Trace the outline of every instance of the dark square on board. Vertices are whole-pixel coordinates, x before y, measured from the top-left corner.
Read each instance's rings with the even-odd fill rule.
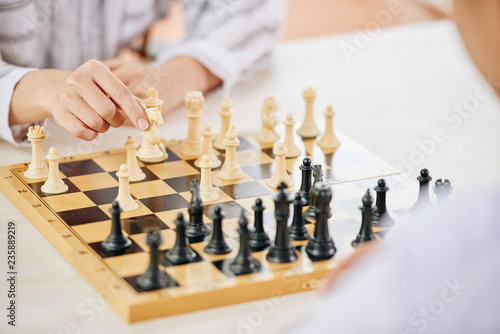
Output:
[[[216,203],[208,205],[205,205],[204,210],[204,216],[205,214],[209,218],[214,209],[211,207],[214,206],[220,206],[221,208],[224,212],[224,219],[240,218],[242,210],[244,210],[244,215],[247,216],[252,215],[248,211],[241,206],[241,205],[234,201],[230,201],[228,202]]]
[[[193,174],[195,175],[190,175],[173,178],[168,179],[164,179],[165,184],[166,183],[173,189],[178,193],[183,192],[190,191],[190,181],[194,179],[200,180],[200,175],[198,174]]]
[[[159,212],[172,210],[184,208],[188,207],[189,203],[185,198],[178,194],[173,194],[169,195],[166,195],[141,199],[139,200],[153,212]]]
[[[160,179],[156,175],[147,168],[145,167],[141,167],[141,169],[144,173],[146,177],[143,180],[139,181],[129,181],[132,183],[146,182]],[[113,171],[108,173],[117,181],[119,181],[119,179],[117,175],[116,174],[117,171]]]
[[[242,170],[254,179],[257,180],[270,179],[272,176],[274,172],[275,167],[274,169],[275,164],[273,163],[269,163],[265,164],[262,164],[246,166],[242,167]]]
[[[112,187],[110,188],[98,189],[87,191],[82,192],[97,205],[111,204],[116,198],[118,193],[118,187]]]
[[[60,170],[66,177],[70,177],[91,174],[100,173],[104,171],[99,165],[92,160],[83,160],[79,161],[76,161],[65,163],[60,164]]]
[[[72,226],[101,221],[110,220],[110,217],[103,212],[99,207],[95,206],[80,209],[68,210],[69,211],[58,212],[59,217],[64,221],[70,226]]]
[[[268,195],[272,193],[265,187],[259,183],[255,181],[240,183],[218,187],[227,194],[234,199],[241,199],[253,197]]]
[[[141,275],[135,275],[137,276],[124,277],[124,280],[137,292],[145,292],[139,288],[136,284],[137,278]],[[164,288],[167,288],[179,286],[179,285],[167,272],[167,286]]]
[[[160,218],[153,214],[150,215],[148,215],[130,218],[124,218],[120,221],[122,221],[122,228],[126,233],[130,235],[144,233],[149,229],[154,228],[158,228],[161,230],[166,229],[170,229]]]
[[[102,246],[102,241],[91,243],[88,245],[102,258],[106,258],[113,257],[113,255],[109,255],[106,251]],[[127,249],[125,253],[120,255],[116,255],[116,256],[120,256],[130,254],[142,252],[144,251],[134,240],[130,239],[131,241],[131,246]],[[145,267],[147,267],[147,264],[145,264]]]
[[[46,194],[41,190],[41,186],[46,182],[44,181],[32,183],[29,183],[28,186],[33,189],[34,192],[40,197],[56,196],[64,194],[79,192],[81,191],[67,178],[63,179],[64,183],[68,186],[68,190],[66,192],[59,194]]]

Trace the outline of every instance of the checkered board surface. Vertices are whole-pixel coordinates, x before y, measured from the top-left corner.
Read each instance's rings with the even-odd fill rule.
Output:
[[[173,222],[178,212],[183,212],[187,219],[187,209],[190,199],[189,184],[192,179],[199,179],[200,175],[192,160],[183,159],[178,141],[165,142],[169,157],[166,162],[140,165],[146,176],[146,180],[130,184],[131,193],[140,206],[136,211],[122,212],[122,229],[133,243],[125,255],[109,257],[100,245],[110,232],[111,224],[109,209],[118,192],[117,170],[126,160],[125,149],[120,149],[62,158],[60,162],[61,177],[70,188],[65,194],[47,195],[39,190],[43,182],[37,182],[23,177],[28,164],[1,167],[0,188],[8,197],[98,292],[102,294],[126,321],[131,322],[308,290],[316,288],[316,283],[336,266],[336,260],[352,252],[351,242],[359,231],[361,219],[359,208],[361,199],[367,188],[374,188],[379,177],[384,177],[391,189],[387,195],[388,208],[398,227],[406,224],[408,208],[415,202],[417,190],[416,182],[410,181],[380,159],[348,138],[341,136],[342,145],[334,155],[324,155],[312,141],[299,141],[305,155],[295,159],[287,159],[287,168],[294,178],[293,192],[300,186],[301,174],[298,168],[306,154],[316,164],[322,164],[326,180],[331,183],[334,196],[331,205],[333,216],[330,220],[330,232],[339,251],[333,259],[319,262],[310,262],[304,250],[306,241],[293,242],[299,255],[298,261],[290,264],[274,264],[265,260],[268,250],[253,253],[263,267],[259,273],[236,276],[229,270],[229,265],[236,255],[239,245],[236,229],[242,209],[253,225],[252,208],[256,198],[261,198],[267,208],[264,215],[265,228],[272,240],[275,231],[274,205],[271,196],[274,191],[265,184],[274,171],[275,160],[271,150],[260,150],[252,136],[243,136],[236,156],[247,177],[237,181],[223,181],[213,173],[213,182],[220,190],[221,198],[215,203],[205,203],[204,221],[211,227],[210,213],[215,204],[221,206],[225,214],[223,228],[226,240],[234,249],[231,253],[224,255],[210,255],[202,251],[211,236],[200,242],[190,244],[197,256],[193,263],[177,266],[163,261],[164,268],[169,277],[169,287],[160,290],[147,292],[140,291],[135,284],[135,279],[146,270],[149,262],[149,249],[145,242],[146,230],[153,227],[161,229],[163,242],[160,248],[162,254],[173,246],[175,241],[175,226]],[[314,221],[306,225],[312,234],[314,228]],[[379,229],[375,232],[382,237],[387,231]],[[223,154],[219,152],[219,159],[224,160]]]

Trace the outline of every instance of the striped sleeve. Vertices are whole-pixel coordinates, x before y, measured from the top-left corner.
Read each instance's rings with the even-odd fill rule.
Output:
[[[197,60],[223,81],[225,90],[227,90],[236,83],[250,76],[257,71],[267,66],[270,61],[270,55],[273,47],[280,39],[284,17],[285,5],[283,0],[210,0],[205,1],[183,1],[187,28],[187,34],[184,40],[174,46],[166,47],[160,51],[154,65],[158,66],[175,57],[183,55],[189,56]]]

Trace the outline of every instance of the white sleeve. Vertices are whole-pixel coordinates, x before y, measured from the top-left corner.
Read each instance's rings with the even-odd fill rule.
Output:
[[[25,74],[38,69],[34,68],[25,68],[12,65],[3,61],[0,54],[0,139],[7,141],[15,145],[21,145],[27,143],[26,137],[27,129],[32,124],[28,124],[9,126],[9,114],[12,95],[16,85]]]
[[[269,64],[272,47],[278,42],[281,35],[285,9],[285,2],[281,0],[239,0],[235,1],[217,0],[206,0],[204,1],[183,1],[187,30],[187,34],[183,41],[173,46],[163,48],[154,63],[157,66],[177,56],[186,55],[196,59],[215,75],[222,79],[226,90],[237,82],[251,75]]]

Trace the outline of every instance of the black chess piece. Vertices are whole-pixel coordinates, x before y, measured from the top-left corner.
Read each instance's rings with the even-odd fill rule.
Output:
[[[305,221],[303,217],[303,206],[305,205],[306,201],[302,196],[301,192],[296,192],[295,199],[291,202],[294,208],[293,219],[290,227],[289,228],[289,235],[291,240],[309,240],[309,233],[305,225]]]
[[[268,261],[276,263],[288,263],[296,261],[298,258],[293,245],[290,241],[287,226],[290,210],[290,200],[285,190],[287,186],[282,182],[277,191],[273,196],[273,199],[275,203],[276,231],[275,241],[271,246],[266,258]]]
[[[230,265],[230,269],[234,274],[238,275],[251,273],[256,272],[260,270],[261,264],[253,257],[250,249],[249,240],[251,231],[248,226],[248,221],[244,214],[244,210],[242,210],[241,215],[239,221],[239,226],[237,230],[240,236],[240,245],[238,254],[234,260]]]
[[[213,212],[212,216],[213,226],[213,230],[211,239],[208,245],[203,249],[206,253],[215,255],[222,254],[226,254],[232,251],[232,247],[227,244],[224,239],[222,227],[222,222],[224,215],[220,206],[216,206]]]
[[[123,234],[121,224],[120,214],[122,210],[117,201],[114,201],[109,211],[112,216],[112,224],[111,231],[108,237],[101,244],[104,249],[108,254],[108,255],[113,256],[125,254],[131,245],[131,241]]]
[[[147,231],[146,240],[147,245],[150,247],[150,262],[148,268],[145,273],[137,278],[136,283],[139,288],[146,291],[164,288],[168,285],[168,275],[163,271],[159,269],[159,253],[158,249],[162,242],[162,237],[158,229],[152,229]]]
[[[372,225],[372,218],[374,210],[372,206],[373,202],[373,199],[370,193],[370,190],[368,189],[362,200],[363,205],[359,208],[362,213],[362,221],[360,230],[355,240],[352,241],[351,244],[354,247],[360,246],[362,244],[369,242],[375,242],[376,238],[373,232]]]
[[[174,247],[166,252],[166,259],[171,263],[175,265],[188,263],[192,262],[196,256],[196,254],[187,243],[186,238],[186,222],[182,213],[178,213],[177,219],[174,222],[176,226],[176,241]]]
[[[320,165],[314,165],[313,168],[313,172],[314,182],[311,189],[310,194],[310,196],[311,200],[310,205],[303,215],[306,219],[314,220],[316,216],[315,211],[315,209],[316,205],[314,196],[312,190],[314,189],[314,185],[319,182],[323,182],[323,175],[322,166]]]
[[[194,243],[198,242],[203,241],[205,237],[211,233],[211,229],[203,222],[203,216],[204,208],[199,191],[199,184],[197,179],[193,179],[190,183],[190,189],[192,196],[188,209],[190,219],[189,223],[186,228],[186,235],[189,239],[190,243]]]
[[[374,189],[376,192],[376,208],[372,218],[373,226],[386,227],[390,227],[394,225],[394,220],[390,216],[387,210],[386,205],[386,194],[389,189],[384,179],[379,179],[377,185]]]
[[[450,181],[447,179],[443,180],[441,179],[437,179],[435,183],[434,191],[436,195],[437,203],[438,207],[441,207],[446,205],[449,197],[452,192],[453,188]]]
[[[263,212],[265,209],[265,205],[264,207],[262,201],[259,197],[255,202],[255,204],[252,208],[254,211],[254,230],[251,234],[249,242],[252,251],[260,251],[266,248],[270,245],[270,240],[267,234],[264,229],[263,218]]]
[[[411,213],[416,213],[421,210],[427,208],[431,207],[431,203],[429,193],[429,183],[432,179],[429,173],[428,169],[423,168],[420,172],[420,175],[416,178],[419,182],[419,191],[418,198],[415,204],[410,210]]]
[[[306,252],[312,261],[319,261],[328,259],[333,257],[336,252],[336,249],[333,240],[330,235],[328,224],[328,216],[330,211],[329,207],[332,196],[332,192],[330,186],[324,182],[317,182],[313,188],[312,194],[315,199],[316,204],[316,208],[315,212],[316,216],[316,221],[314,233],[310,238],[306,248]]]
[[[303,199],[304,197],[305,202],[304,206],[309,206],[311,203],[311,196],[310,194],[312,186],[311,183],[311,179],[313,168],[311,164],[311,159],[307,157],[303,159],[303,163],[301,164],[299,168],[302,172],[301,186],[300,187],[299,192],[302,196]]]

